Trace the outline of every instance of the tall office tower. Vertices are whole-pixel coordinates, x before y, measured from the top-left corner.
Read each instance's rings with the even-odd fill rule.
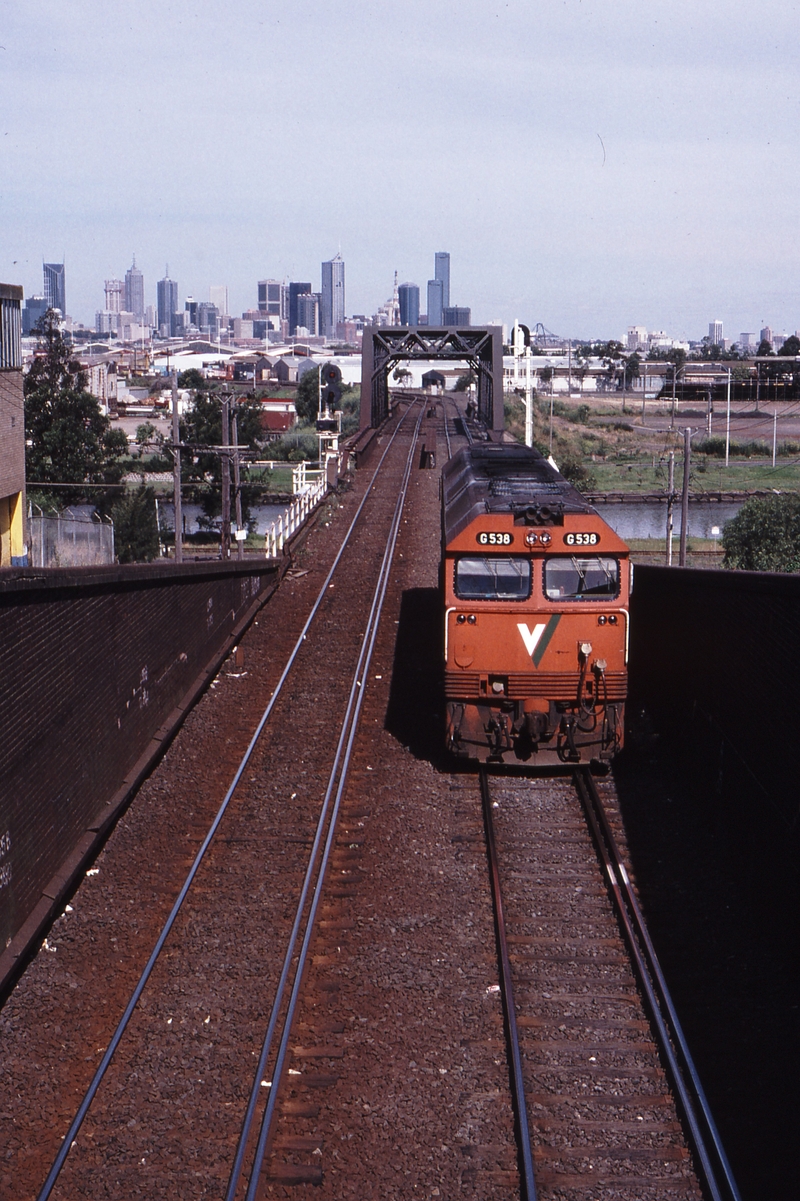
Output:
[[[229,316],[229,310],[228,289],[227,285],[211,285],[209,288],[209,302],[216,307],[220,316],[225,317]]]
[[[219,336],[219,313],[217,307],[209,302],[202,302],[197,305],[197,325],[202,335],[206,338],[211,341],[217,340]]]
[[[334,258],[321,264],[321,332],[324,337],[332,338],[336,336],[337,326],[345,319],[345,263],[339,253]]]
[[[125,274],[125,311],[133,313],[138,322],[142,323],[144,318],[144,290],[143,273],[136,267],[134,255],[132,266]]]
[[[741,332],[739,336],[739,342],[741,349],[747,351],[753,348],[754,344],[755,334],[752,332]]]
[[[450,307],[450,256],[449,252],[436,252],[435,257],[435,279],[441,281],[442,285],[442,307]]]
[[[765,327],[760,330],[760,341],[765,341],[772,345],[773,339],[773,332],[771,327]]]
[[[428,280],[427,289],[427,314],[429,326],[441,326],[443,319],[443,284],[440,279]]]
[[[400,311],[400,325],[406,327],[416,327],[419,323],[420,290],[416,284],[406,282],[400,285],[398,289],[398,296]]]
[[[709,331],[708,335],[711,345],[722,345],[723,341],[723,321],[715,320],[709,324]]]
[[[178,283],[169,277],[167,265],[165,277],[157,282],[157,324],[159,332],[164,336],[171,336],[174,332],[174,315],[178,309]]]
[[[469,327],[471,323],[471,309],[468,307],[450,306],[444,306],[443,311],[442,323],[446,326]]]
[[[289,326],[289,334],[293,336],[298,325],[298,296],[311,294],[311,283],[310,282],[289,282],[289,312],[288,316]]]
[[[119,313],[123,308],[124,283],[118,279],[112,279],[104,281],[105,301],[105,312]]]
[[[297,298],[297,323],[295,330],[303,329],[307,330],[310,336],[317,336],[320,331],[320,299],[319,294],[310,293],[300,294]]]
[[[65,286],[65,267],[63,263],[43,263],[43,271],[44,295],[48,308],[58,309],[64,316],[66,313]]]
[[[269,316],[278,318],[278,320],[288,320],[288,290],[285,284],[276,280],[260,280],[258,284],[258,309]]]
[[[39,321],[44,315],[49,305],[43,296],[34,296],[26,299],[25,306],[22,310],[22,334],[28,335],[35,331],[35,328]]]
[[[197,327],[198,323],[198,302],[196,301],[191,296],[186,298],[184,311],[187,315],[189,324]]]

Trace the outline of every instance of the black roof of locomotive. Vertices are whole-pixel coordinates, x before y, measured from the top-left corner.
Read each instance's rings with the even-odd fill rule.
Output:
[[[444,538],[446,546],[477,516],[488,513],[508,513],[521,514],[531,508],[546,508],[559,515],[566,513],[595,513],[594,509],[582,496],[548,461],[538,450],[515,444],[477,443],[462,449],[445,464],[442,473]]]

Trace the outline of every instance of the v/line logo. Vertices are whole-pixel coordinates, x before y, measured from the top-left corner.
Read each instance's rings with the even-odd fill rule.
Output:
[[[517,628],[522,638],[526,651],[533,661],[534,666],[538,667],[540,662],[560,620],[561,614],[555,614],[546,622],[536,623],[531,630],[526,623],[517,623]]]
[[[527,653],[532,657],[541,638],[546,628],[546,623],[540,623],[535,625],[533,630],[529,630],[528,625],[524,623],[518,623],[517,626],[523,640]]]

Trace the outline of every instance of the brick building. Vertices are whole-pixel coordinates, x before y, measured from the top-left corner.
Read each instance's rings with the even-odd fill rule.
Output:
[[[27,565],[27,548],[25,540],[25,435],[21,343],[21,311],[23,288],[13,285],[0,284],[0,567]]]

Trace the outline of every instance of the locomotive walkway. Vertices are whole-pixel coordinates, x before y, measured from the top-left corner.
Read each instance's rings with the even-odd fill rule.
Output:
[[[396,438],[340,570],[326,581],[342,537],[367,491],[374,460],[316,520],[283,583],[145,785],[1,1014],[0,1198],[36,1197],[152,948],[298,638],[302,651],[220,828],[54,1189],[53,1197],[224,1197],[320,804],[330,772],[351,673],[358,666],[369,605],[409,449],[413,465],[370,667],[356,681],[363,705],[284,1072],[258,1080],[259,1114],[275,1089],[277,1121],[250,1193],[260,1197],[515,1197],[520,1178],[477,778],[452,774],[441,749],[438,472],[418,465],[442,460],[464,442],[453,414],[422,415],[419,443],[411,440],[419,406]],[[538,1196],[583,1201],[601,1194],[624,1201],[701,1197],[687,1148],[604,894],[594,850],[564,799],[565,784],[539,785],[533,826],[511,783],[499,797],[498,834],[508,870],[528,1095]],[[582,1006],[593,972],[606,981],[607,998]],[[323,583],[326,598],[303,641],[304,624]],[[574,980],[571,995],[556,975],[556,963]],[[236,1196],[245,1196],[247,1168]]]

